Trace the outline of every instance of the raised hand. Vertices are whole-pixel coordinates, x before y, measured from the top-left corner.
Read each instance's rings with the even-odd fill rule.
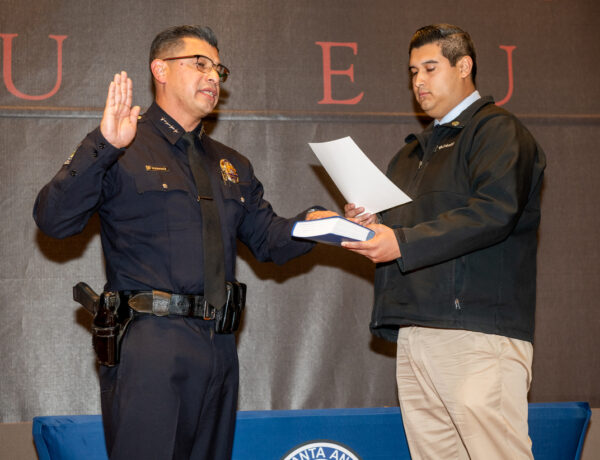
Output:
[[[100,125],[100,129],[105,139],[115,147],[120,148],[128,146],[134,140],[137,129],[137,122],[140,111],[140,106],[131,107],[132,101],[132,82],[125,71],[115,74],[114,79],[110,84],[108,91],[103,117]]]

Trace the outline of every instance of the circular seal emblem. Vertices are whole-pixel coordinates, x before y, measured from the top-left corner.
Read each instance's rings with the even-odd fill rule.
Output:
[[[295,447],[280,460],[363,460],[358,455],[345,446],[337,442],[328,440],[321,440],[317,441],[311,441]]]

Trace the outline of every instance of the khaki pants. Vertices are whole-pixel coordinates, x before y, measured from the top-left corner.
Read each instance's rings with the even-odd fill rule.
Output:
[[[399,329],[397,354],[397,380],[400,405],[412,459],[446,459],[501,460],[533,459],[528,431],[528,409],[527,394],[530,386],[533,348],[531,343],[501,336],[461,330],[441,329],[410,326]]]

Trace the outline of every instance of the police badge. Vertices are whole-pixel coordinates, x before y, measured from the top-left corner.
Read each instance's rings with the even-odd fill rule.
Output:
[[[229,182],[236,184],[239,183],[239,179],[237,171],[233,165],[226,159],[220,159],[220,165],[222,178],[225,184]]]

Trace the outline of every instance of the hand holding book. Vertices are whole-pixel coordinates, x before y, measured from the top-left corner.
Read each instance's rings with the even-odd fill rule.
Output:
[[[390,261],[401,257],[400,251],[394,230],[382,224],[371,224],[367,228],[348,219],[335,215],[335,216],[312,220],[308,220],[296,222],[292,230],[292,236],[327,244],[341,246],[366,257],[375,263]]]
[[[335,141],[309,144],[348,202],[344,208],[345,218],[336,215],[330,211],[310,212],[306,221],[297,222],[292,230],[292,236],[335,245],[339,245],[368,258],[375,263],[389,261],[400,258],[401,254],[395,232],[392,228],[379,224],[376,213],[408,202],[412,200],[388,179],[362,152],[350,138],[346,137]]]
[[[368,228],[374,232],[374,236],[370,239],[366,241],[346,241],[341,243],[341,246],[356,253],[364,256],[375,263],[388,262],[398,259],[402,257],[396,234],[393,229],[382,224],[371,224]]]

